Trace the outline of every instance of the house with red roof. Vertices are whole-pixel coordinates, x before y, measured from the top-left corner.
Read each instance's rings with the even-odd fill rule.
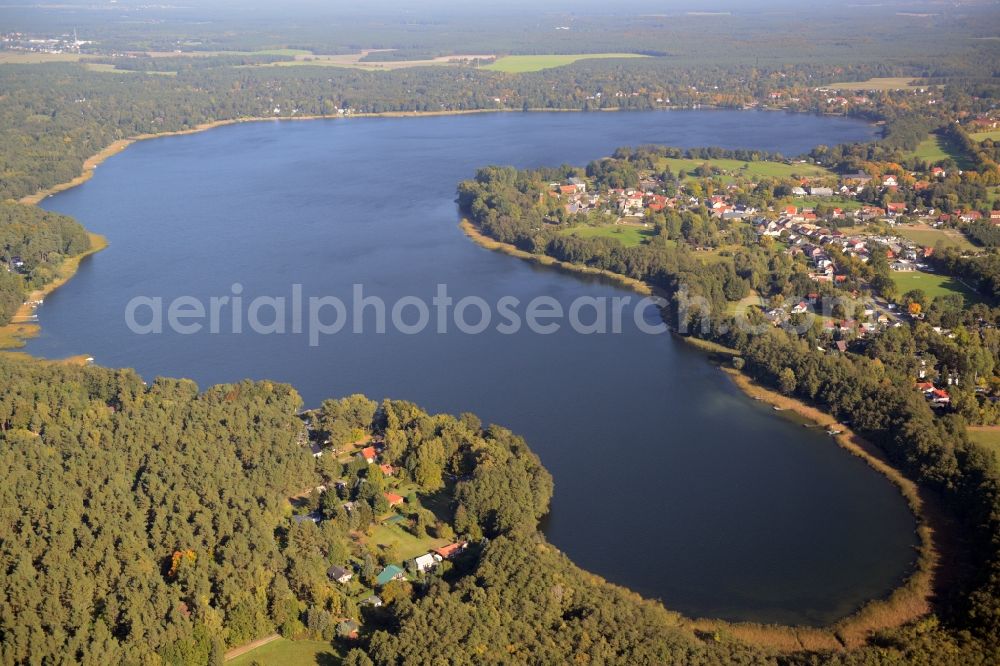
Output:
[[[384,494],[384,495],[390,506],[396,506],[404,502],[404,498],[397,494],[388,492]]]
[[[448,559],[461,552],[469,545],[464,541],[459,541],[433,550],[433,552],[443,559]]]
[[[368,446],[363,449],[360,454],[366,461],[370,464],[374,463],[377,457],[377,452],[374,446]]]

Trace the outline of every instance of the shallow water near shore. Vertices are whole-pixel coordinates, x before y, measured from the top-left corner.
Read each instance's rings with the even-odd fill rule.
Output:
[[[39,356],[91,355],[102,365],[134,367],[149,380],[158,375],[191,377],[204,386],[251,377],[291,382],[311,407],[326,397],[356,393],[411,400],[432,411],[469,412],[522,433],[556,479],[555,497],[543,527],[549,539],[581,566],[691,616],[819,625],[842,617],[901,582],[915,556],[914,521],[897,489],[860,460],[838,449],[823,432],[796,424],[745,396],[705,358],[666,335],[646,336],[627,318],[621,335],[579,335],[564,328],[553,335],[484,333],[333,334],[312,348],[306,335],[200,334],[135,335],[125,324],[125,305],[134,297],[227,296],[238,281],[247,300],[257,295],[288,296],[297,283],[305,295],[350,297],[353,283],[391,304],[408,295],[430,301],[441,283],[456,300],[472,294],[492,303],[510,294],[525,302],[544,294],[566,304],[581,296],[630,296],[629,292],[604,280],[537,266],[475,246],[457,227],[455,186],[485,164],[541,165],[584,164],[623,145],[654,144],[759,148],[793,154],[871,135],[870,126],[844,119],[756,112],[676,111],[602,114],[494,114],[425,118],[384,118],[239,124],[198,134],[142,141],[104,162],[86,184],[47,199],[42,206],[72,215],[111,242],[108,249],[84,261],[75,279],[48,297],[38,313],[43,332],[26,349]]]

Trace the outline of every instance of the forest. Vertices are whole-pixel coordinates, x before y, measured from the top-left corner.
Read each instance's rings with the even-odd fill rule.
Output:
[[[721,663],[808,664],[818,655],[772,653],[719,633],[701,634],[680,616],[583,571],[545,542],[536,527],[552,493],[551,479],[521,439],[497,426],[483,427],[474,416],[431,416],[409,403],[388,401],[378,404],[359,395],[329,402],[302,418],[300,398],[290,386],[265,382],[215,386],[201,392],[191,381],[160,378],[147,387],[133,371],[74,366],[3,355],[0,359],[0,451],[5,470],[0,550],[0,662],[220,664],[224,649],[276,631],[290,638],[332,639],[338,617],[363,617],[365,630],[355,643],[335,642],[350,664],[423,664],[433,655],[455,664],[560,662],[716,664]],[[321,480],[342,475],[366,478],[379,466],[350,463],[341,470],[311,456],[301,436],[308,423],[322,436],[364,430],[385,439],[386,458],[421,486],[419,503],[443,491],[449,496],[450,529],[476,544],[443,571],[385,587],[383,608],[361,610],[324,575],[329,565],[348,562],[365,525],[340,513],[319,523],[290,521],[290,495]],[[908,627],[887,632],[858,652],[821,654],[827,663],[986,663],[997,629],[988,587],[964,599],[956,591],[954,623],[965,617],[963,634],[953,625]],[[985,499],[995,480],[960,440],[945,440],[949,428],[932,428],[915,451],[906,436],[927,417],[917,410],[896,445],[964,500],[985,533],[996,526]],[[808,388],[808,351],[775,340],[772,346],[747,347],[747,357],[762,377],[786,353]],[[846,395],[840,384],[857,384],[864,405],[879,382],[860,364],[820,390]],[[908,402],[902,393],[890,403],[905,413]],[[365,502],[367,484],[355,484],[356,500]],[[338,505],[325,501],[332,489],[315,498],[321,508]],[[872,406],[873,429],[879,407]]]

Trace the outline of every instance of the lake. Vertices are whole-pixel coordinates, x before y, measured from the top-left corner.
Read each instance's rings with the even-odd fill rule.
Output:
[[[354,283],[391,304],[412,295],[429,301],[441,283],[455,299],[477,295],[491,304],[508,295],[525,302],[546,295],[565,305],[580,297],[629,296],[615,285],[537,266],[475,246],[458,228],[455,186],[485,164],[541,165],[584,164],[621,146],[649,143],[759,148],[795,155],[817,145],[870,137],[873,128],[853,120],[761,112],[674,111],[670,112],[514,114],[251,123],[223,127],[204,133],[140,142],[101,165],[90,182],[44,201],[44,207],[71,215],[110,240],[110,248],[84,262],[76,278],[48,298],[39,312],[43,332],[26,349],[43,357],[91,354],[101,365],[135,367],[147,380],[159,375],[192,377],[203,386],[250,377],[290,382],[313,407],[324,398],[354,393],[411,400],[432,411],[471,412],[522,434],[555,477],[556,491],[544,532],[578,564],[685,614],[767,622],[822,624],[839,618],[895,587],[915,560],[915,523],[896,487],[819,434],[747,398],[699,354],[666,335],[647,335],[627,316],[621,334],[580,335],[565,327],[547,336],[524,330],[508,336],[491,328],[481,335],[396,332],[328,335],[313,347],[305,334],[216,333],[137,335],[125,323],[126,306],[133,297],[229,296],[238,282],[244,298],[288,296],[297,283],[305,296],[350,297]]]

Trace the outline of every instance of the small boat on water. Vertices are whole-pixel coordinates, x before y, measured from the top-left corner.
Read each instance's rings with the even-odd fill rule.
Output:
[[[772,407],[774,411],[784,411],[785,409],[781,407],[777,406],[774,406]]]

